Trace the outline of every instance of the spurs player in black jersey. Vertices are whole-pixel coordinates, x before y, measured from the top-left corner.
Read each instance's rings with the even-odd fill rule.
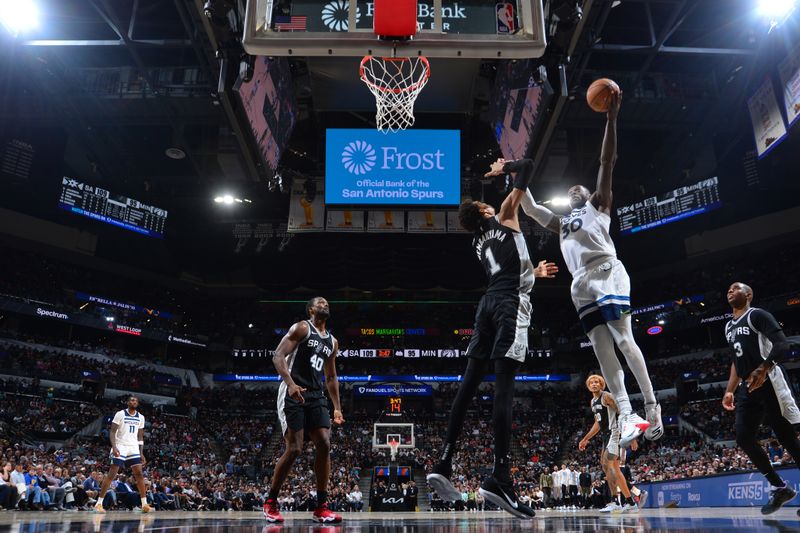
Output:
[[[585,382],[587,388],[592,394],[590,405],[594,420],[593,425],[579,443],[579,450],[584,451],[592,437],[599,433],[607,443],[601,453],[601,466],[605,475],[612,501],[604,508],[599,511],[605,513],[616,511],[627,512],[636,512],[639,508],[634,501],[626,479],[621,470],[620,461],[626,449],[620,446],[620,429],[617,422],[619,409],[612,395],[604,390],[606,385],[605,379],[599,375],[590,375]],[[617,505],[615,499],[618,487],[622,493],[623,501],[621,506]],[[632,445],[635,451],[637,446],[637,441],[633,440]]]
[[[329,304],[323,297],[315,297],[308,302],[306,309],[309,319],[294,324],[280,342],[272,360],[281,379],[277,403],[278,415],[287,448],[276,464],[267,501],[264,506],[264,516],[269,523],[283,523],[277,500],[280,489],[287,477],[292,465],[303,450],[304,437],[308,436],[314,444],[316,453],[314,466],[317,492],[317,506],[312,518],[319,523],[336,523],[341,521],[341,517],[327,508],[327,486],[330,473],[330,432],[331,422],[324,390],[327,389],[334,408],[333,422],[340,426],[344,421],[341,409],[335,359],[338,352],[338,341],[327,331],[326,322],[330,315]]]
[[[763,420],[771,427],[780,443],[796,462],[800,461],[800,446],[793,425],[800,423],[800,413],[787,375],[780,363],[789,350],[789,343],[773,315],[763,309],[752,307],[753,291],[748,285],[737,281],[728,288],[727,301],[732,308],[733,318],[726,324],[725,333],[727,342],[731,348],[732,362],[729,381],[722,402],[724,409],[735,412],[736,442],[773,487],[769,500],[761,509],[762,514],[771,514],[796,496],[796,492],[777,474],[763,448],[757,441],[757,436]]]
[[[518,209],[533,173],[533,162],[527,158],[519,161],[493,163],[487,176],[511,173],[515,187],[503,202],[498,214],[491,205],[476,201],[463,202],[458,213],[462,227],[474,234],[472,245],[487,274],[488,287],[478,306],[474,331],[467,353],[469,362],[453,405],[441,460],[427,479],[430,485],[443,500],[454,501],[461,498],[461,492],[451,484],[452,462],[468,406],[485,376],[493,372],[496,376],[493,412],[495,459],[493,474],[482,483],[480,491],[484,498],[520,518],[534,517],[533,510],[517,500],[512,484],[509,469],[509,458],[514,384],[517,370],[526,357],[528,345],[527,336],[531,313],[530,294],[536,277],[553,277],[557,271],[555,264],[542,261],[534,270],[518,220]]]

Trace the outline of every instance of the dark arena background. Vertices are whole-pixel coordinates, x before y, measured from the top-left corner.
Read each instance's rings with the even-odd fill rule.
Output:
[[[724,336],[732,311],[726,296],[734,281],[752,286],[754,306],[772,313],[789,342],[781,361],[789,390],[800,384],[800,180],[800,13],[794,0],[1,0],[0,5],[0,498],[0,532],[245,531],[799,531],[800,496],[765,516],[771,485],[737,443],[736,415],[721,405],[736,354]],[[581,228],[568,224],[553,234],[519,211],[519,227],[534,266],[546,259],[560,268],[555,277],[537,279],[531,295],[532,314],[514,390],[509,463],[517,499],[537,514],[524,520],[495,507],[479,490],[495,464],[494,401],[504,393],[489,374],[467,406],[450,477],[463,498],[447,502],[425,482],[443,452],[448,420],[466,369],[478,306],[496,266],[459,222],[459,203],[475,200],[499,207],[512,195],[514,175],[483,176],[497,159],[534,161],[529,188],[537,202],[562,217],[571,211],[567,190],[575,184],[596,188],[606,116],[587,105],[588,86],[604,77],[621,88],[610,235],[631,280],[629,314],[661,409],[664,437],[638,440],[624,462],[636,487],[634,505],[618,505],[599,462],[608,436],[598,435],[581,451],[578,444],[594,424],[586,378],[601,371],[570,296],[572,280],[559,243]],[[327,512],[343,520],[319,523],[314,443],[306,438],[274,503],[285,522],[267,522],[263,510],[284,444],[282,424],[287,394],[272,358],[292,324],[307,319],[307,301],[327,300],[338,353],[323,369],[338,382],[343,423],[331,425]],[[109,481],[112,420],[133,394],[140,404],[147,511],[129,467]],[[764,424],[757,441],[789,489],[800,490],[797,461]],[[633,410],[644,416],[644,396],[620,352]],[[392,78],[378,69],[419,68]],[[555,469],[566,487],[550,490]]]

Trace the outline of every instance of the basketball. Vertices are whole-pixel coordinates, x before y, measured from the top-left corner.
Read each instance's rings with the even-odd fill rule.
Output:
[[[607,78],[602,78],[593,82],[589,87],[587,91],[587,102],[591,109],[597,112],[607,112],[611,102],[612,94],[618,94],[620,90],[618,85],[612,80]]]

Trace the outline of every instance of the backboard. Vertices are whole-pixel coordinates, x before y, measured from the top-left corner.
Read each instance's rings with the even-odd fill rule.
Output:
[[[373,431],[372,448],[390,450],[389,443],[393,441],[398,443],[398,449],[413,449],[415,446],[414,423],[373,423]]]
[[[542,0],[417,0],[417,35],[408,42],[379,41],[373,33],[374,0],[247,0],[244,35],[244,47],[249,54],[272,56],[326,56],[361,57],[368,55],[391,57],[407,57],[421,55],[429,57],[470,58],[507,58],[511,59],[540,57],[544,52],[546,43]]]

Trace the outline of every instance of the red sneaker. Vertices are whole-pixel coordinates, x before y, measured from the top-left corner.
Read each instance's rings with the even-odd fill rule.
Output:
[[[323,504],[316,509],[313,514],[313,520],[320,523],[338,523],[342,521],[342,517],[328,509],[327,504]]]
[[[263,507],[263,513],[265,518],[267,522],[272,523],[283,523],[284,520],[280,513],[278,504],[276,500],[272,499],[268,499]]]

